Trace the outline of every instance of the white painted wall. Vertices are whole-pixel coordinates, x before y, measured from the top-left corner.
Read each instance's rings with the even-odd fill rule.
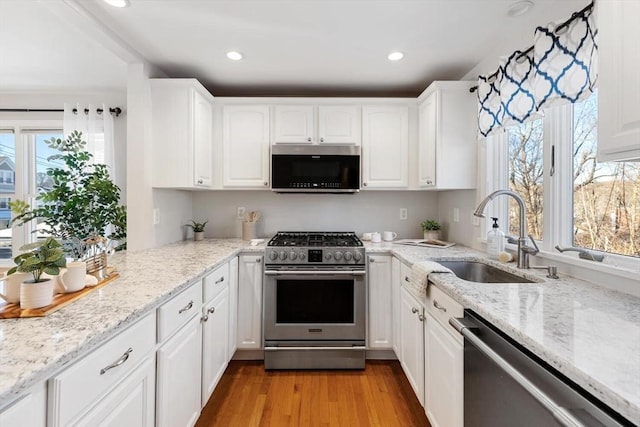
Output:
[[[258,225],[258,236],[263,237],[271,236],[278,231],[354,231],[359,234],[371,231],[396,231],[400,238],[418,238],[423,235],[419,224],[425,219],[438,218],[438,194],[433,192],[385,191],[363,191],[357,194],[349,195],[317,194],[280,194],[267,191],[225,191],[223,192],[193,192],[193,216],[196,221],[210,220],[204,233],[208,237],[241,237],[241,220],[236,218],[236,207],[245,207],[246,211],[259,210],[263,216]],[[408,219],[403,221],[399,219],[399,209],[403,207],[408,209]]]
[[[482,250],[478,242],[478,238],[480,234],[480,228],[472,225],[471,217],[476,207],[476,190],[453,190],[438,193],[438,217],[443,227],[443,238],[448,241],[452,241],[467,246]],[[458,208],[459,212],[459,221],[454,223],[454,208]]]

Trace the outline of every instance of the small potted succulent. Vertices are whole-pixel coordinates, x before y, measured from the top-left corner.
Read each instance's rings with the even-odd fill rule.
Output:
[[[194,241],[200,241],[204,239],[204,228],[208,221],[201,223],[191,220],[191,224],[185,224],[185,226],[189,227],[193,230],[194,234]]]
[[[440,239],[440,235],[441,225],[437,221],[433,220],[424,220],[421,224],[424,234],[424,240],[436,240]]]
[[[66,260],[62,245],[52,237],[48,237],[44,241],[40,241],[25,245],[20,248],[21,251],[25,250],[28,251],[19,255],[14,258],[16,265],[7,272],[10,275],[16,272],[29,273],[33,274],[33,280],[28,280],[21,283],[20,292],[20,305],[22,309],[40,308],[51,304],[53,300],[55,280],[50,277],[42,277],[43,273],[52,276],[57,276],[60,272],[60,268],[66,267]]]

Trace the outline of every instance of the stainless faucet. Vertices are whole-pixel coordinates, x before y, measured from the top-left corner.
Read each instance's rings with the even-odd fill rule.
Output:
[[[556,244],[555,249],[559,251],[559,252],[572,251],[578,252],[579,258],[592,261],[602,262],[605,256],[602,254],[595,253],[586,249],[573,247],[563,248]]]
[[[529,239],[533,242],[534,247],[527,246],[526,227],[526,209],[524,201],[520,195],[510,190],[497,190],[490,194],[483,200],[480,203],[474,213],[475,216],[485,218],[484,211],[489,201],[500,195],[507,195],[513,197],[516,201],[519,207],[519,236],[517,241],[518,251],[518,259],[517,264],[518,268],[529,268],[529,260],[528,256],[537,254],[539,251],[532,236],[529,235]]]

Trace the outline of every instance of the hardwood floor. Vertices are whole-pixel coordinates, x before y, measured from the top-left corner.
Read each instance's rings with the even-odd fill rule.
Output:
[[[261,361],[231,361],[211,398],[203,410],[195,427],[231,426],[269,426],[273,427],[296,426],[371,426],[390,427],[429,426],[426,416],[403,372],[398,361],[368,361],[364,371],[265,371]]]

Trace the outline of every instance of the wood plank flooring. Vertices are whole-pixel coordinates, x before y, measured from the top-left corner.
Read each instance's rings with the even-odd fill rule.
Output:
[[[340,427],[374,426],[387,427],[400,426],[430,427],[425,414],[401,368],[398,361],[368,361],[364,371],[265,371],[261,361],[231,361],[210,400],[202,411],[196,427],[268,426],[272,427],[301,426],[323,426]]]

